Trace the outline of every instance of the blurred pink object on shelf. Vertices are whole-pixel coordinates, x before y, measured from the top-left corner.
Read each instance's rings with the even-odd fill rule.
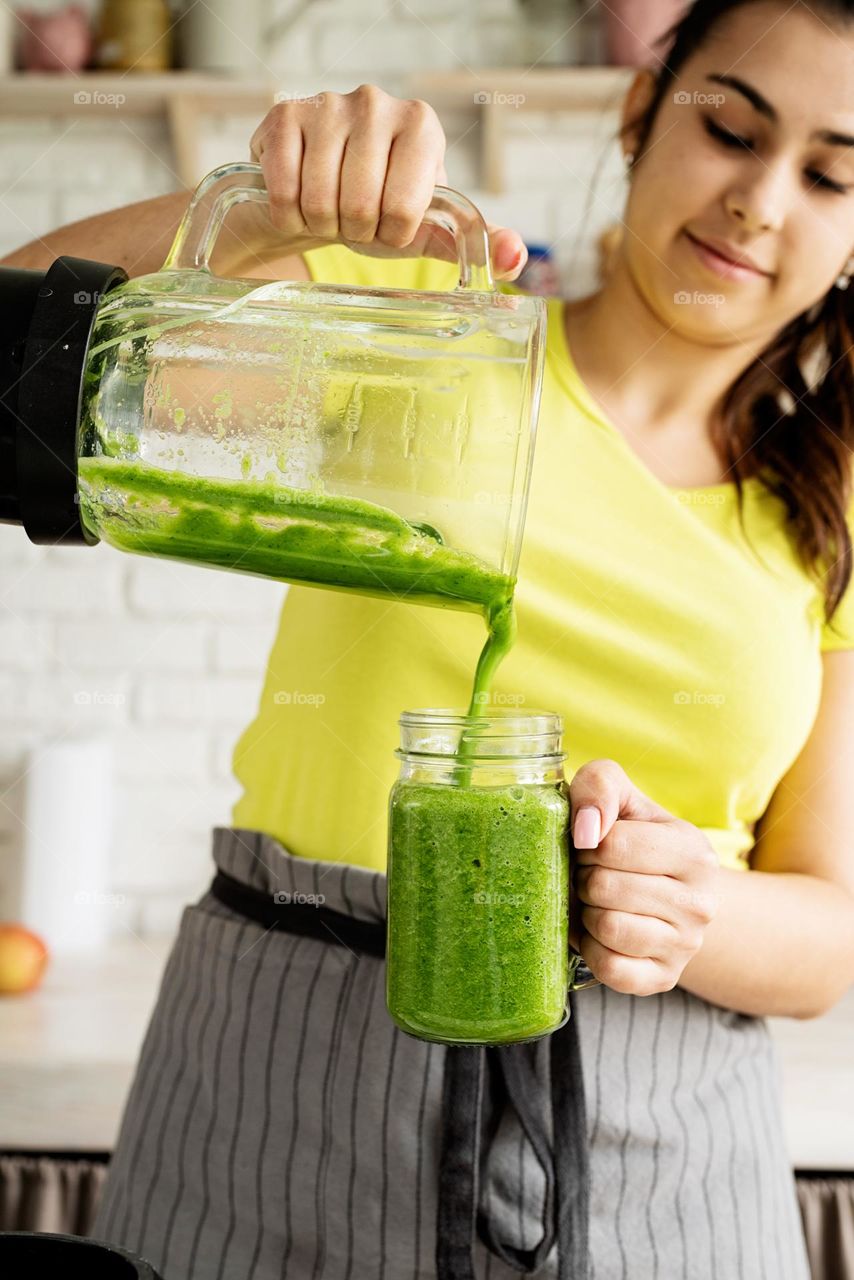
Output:
[[[88,18],[84,9],[79,4],[71,4],[61,9],[46,14],[29,10],[16,10],[16,16],[20,22],[18,62],[24,71],[79,71],[88,64],[92,49],[92,36]]]
[[[603,7],[606,58],[610,65],[640,67],[655,66],[666,55],[667,47],[661,40],[665,33],[689,8],[688,0],[608,0]]]

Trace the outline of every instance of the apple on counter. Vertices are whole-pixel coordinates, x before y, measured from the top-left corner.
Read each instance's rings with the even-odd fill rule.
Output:
[[[21,924],[0,923],[0,995],[19,994],[33,989],[38,986],[48,961],[48,950],[41,938]]]

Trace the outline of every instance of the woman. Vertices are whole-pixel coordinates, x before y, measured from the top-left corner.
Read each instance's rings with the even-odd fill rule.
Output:
[[[623,236],[601,289],[569,305],[550,300],[547,366],[518,594],[519,640],[497,675],[494,694],[561,711],[566,725],[579,915],[572,938],[601,984],[574,997],[584,1079],[590,1171],[589,1260],[592,1277],[807,1280],[808,1269],[782,1127],[767,1014],[807,1018],[827,1010],[854,980],[854,794],[854,587],[850,586],[854,423],[848,273],[854,271],[854,3],[697,0],[682,20],[665,65],[635,78],[624,106],[622,141],[631,173]],[[186,912],[142,1054],[95,1233],[147,1255],[167,1279],[434,1277],[444,1048],[401,1035],[386,1014],[378,959],[264,927],[209,896]],[[236,746],[235,770],[244,788],[230,827],[214,833],[217,867],[245,886],[323,894],[328,907],[376,924],[383,920],[386,805],[402,708],[464,704],[483,632],[476,617],[294,586],[287,597],[258,713]],[[449,262],[405,257],[436,182],[445,182],[443,134],[431,109],[368,88],[275,108],[256,131],[251,150],[264,168],[277,230],[292,236],[302,256],[279,257],[243,209],[221,267],[237,274],[437,288],[455,281]],[[497,1280],[517,1274],[483,1245],[484,1220],[521,1250],[536,1243],[545,1184],[517,1116],[507,1116],[498,1159],[482,1179],[475,1274]],[[137,274],[159,266],[186,198],[172,196],[64,229],[13,260],[27,266],[62,251],[124,262]],[[512,281],[525,256],[514,231],[489,229],[496,271]],[[566,1276],[554,1247],[537,1275]],[[323,694],[323,700],[275,697],[282,689]]]

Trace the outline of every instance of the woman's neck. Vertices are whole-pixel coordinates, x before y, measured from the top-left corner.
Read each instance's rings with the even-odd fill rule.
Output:
[[[649,307],[632,282],[623,263],[617,264],[611,277],[598,292],[567,304],[564,317],[568,344],[583,383],[617,425],[628,432],[661,435],[689,432],[705,435],[730,385],[756,358],[769,340],[764,337],[749,344],[735,337],[715,343],[691,339],[677,333]]]

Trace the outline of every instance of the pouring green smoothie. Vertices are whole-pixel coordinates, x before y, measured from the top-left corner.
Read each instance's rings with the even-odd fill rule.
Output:
[[[513,596],[515,581],[467,552],[445,544],[439,529],[409,522],[390,509],[358,498],[294,488],[275,482],[218,479],[155,467],[143,462],[98,455],[78,460],[80,509],[84,526],[101,531],[117,549],[236,570],[289,582],[304,582],[401,600],[482,611],[490,632],[475,673],[469,711],[473,715],[486,697],[497,666],[511,646],[515,631]]]

